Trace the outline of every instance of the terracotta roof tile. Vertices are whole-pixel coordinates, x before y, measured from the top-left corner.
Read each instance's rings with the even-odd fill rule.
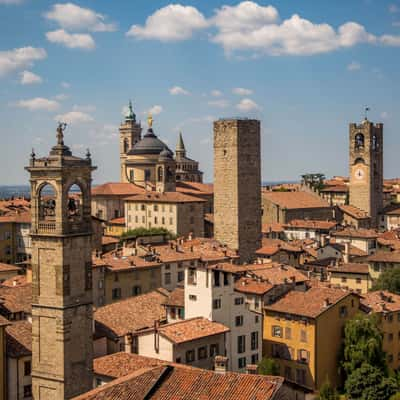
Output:
[[[243,277],[235,282],[235,290],[239,292],[244,293],[259,295],[263,295],[273,288],[275,286],[269,282],[261,281],[253,278]]]
[[[29,283],[27,280],[27,279],[26,275],[16,275],[4,281],[3,281],[0,286],[10,287],[23,286]]]
[[[30,283],[25,284],[12,287],[0,286],[0,306],[10,313],[23,312],[29,314],[31,313],[32,287]]]
[[[283,225],[279,223],[272,223],[268,224],[263,224],[262,228],[262,232],[265,234],[272,233],[283,233],[284,231]]]
[[[114,237],[108,236],[102,236],[102,245],[116,244],[119,243],[119,239],[118,239]]]
[[[92,196],[128,196],[146,192],[142,187],[141,187],[131,183],[109,182],[92,188]]]
[[[3,263],[0,263],[0,272],[10,272],[15,271],[17,274],[19,270],[20,272],[21,270],[21,268],[15,265]]]
[[[160,326],[159,333],[166,338],[176,344],[179,344],[207,337],[221,334],[229,331],[229,328],[220,323],[214,322],[202,317],[198,317]]]
[[[400,263],[400,251],[383,251],[381,250],[367,257],[365,261],[370,262],[379,262],[396,263]]]
[[[274,264],[263,264],[258,267],[260,268],[248,269],[253,276],[268,282],[273,285],[279,285],[291,282],[300,283],[308,281],[308,279],[305,275],[295,268],[289,265],[279,264],[272,263]]]
[[[150,191],[142,194],[139,194],[125,198],[125,201],[132,202],[148,202],[171,203],[186,203],[203,202],[207,201],[204,199],[190,195],[191,196],[178,192],[166,192],[162,193]]]
[[[350,205],[342,205],[338,207],[343,212],[358,220],[367,219],[369,218],[368,214],[364,211],[354,206]]]
[[[108,222],[109,224],[120,225],[125,225],[125,218],[123,217],[119,217],[121,218],[116,218],[112,219]]]
[[[339,185],[327,186],[326,186],[320,190],[320,192],[327,193],[331,192],[338,193],[345,193],[349,192],[349,188],[347,185],[341,184],[337,184]]]
[[[340,273],[361,274],[369,274],[369,265],[367,264],[355,263],[348,263],[350,264],[345,264],[329,268],[327,269],[332,273],[336,273],[334,272]]]
[[[278,205],[283,208],[290,209],[322,208],[331,208],[328,202],[327,202],[316,195],[305,192],[268,192],[264,191],[262,194],[263,198],[267,199],[273,203]]]
[[[7,356],[14,358],[20,358],[18,357],[28,356],[32,354],[32,326],[30,322],[25,320],[15,321],[10,325],[6,327],[6,348]]]
[[[171,292],[170,293],[167,299],[164,303],[166,305],[171,306],[184,307],[185,303],[184,298],[184,288],[182,287],[177,287]]]
[[[191,194],[208,195],[212,195],[214,191],[213,188],[213,184],[202,183],[196,182],[180,181],[182,182],[177,182],[176,186],[176,190],[183,193]]]
[[[94,268],[95,267],[103,266],[114,272],[127,271],[133,271],[137,269],[151,268],[160,267],[161,263],[155,260],[153,261],[146,261],[143,257],[135,256],[118,256],[113,253],[115,252],[104,253],[100,258],[93,255],[92,260]]]
[[[297,315],[312,318],[316,318],[326,310],[352,293],[349,291],[337,288],[321,287],[312,287],[305,292],[299,291],[293,291],[289,292],[279,300],[273,304],[265,307],[266,310]],[[328,306],[326,300],[328,300]]]
[[[165,308],[163,305],[167,298],[166,294],[159,291],[154,291],[139,296],[133,297],[98,308],[94,314],[94,318],[97,324],[101,325],[114,336],[120,337],[130,333],[153,327],[155,321],[166,321],[166,315]]]
[[[178,365],[168,365],[142,369],[124,377],[120,378],[75,398],[74,400],[103,400],[107,399],[130,400],[142,400],[152,387],[151,399],[156,400],[181,400],[186,399],[195,400],[271,400],[278,397],[284,381],[283,377],[274,377],[248,374],[230,373],[220,374],[210,371]]]
[[[288,224],[284,225],[285,230],[286,229],[294,228],[305,229],[325,230],[329,231],[337,226],[337,222],[335,221],[317,220],[303,220],[297,219],[289,222]]]
[[[350,238],[372,239],[376,239],[379,235],[377,231],[370,229],[362,229],[344,228],[344,229],[331,232],[332,236]]]
[[[373,291],[362,295],[361,302],[362,305],[365,306],[374,312],[396,312],[400,311],[400,296],[396,294],[392,293],[388,291]]]

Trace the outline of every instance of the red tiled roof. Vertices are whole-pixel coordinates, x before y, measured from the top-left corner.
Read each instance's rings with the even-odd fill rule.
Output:
[[[164,304],[169,306],[184,307],[184,288],[182,287],[177,287],[170,293],[167,299],[164,303]]]
[[[146,191],[141,187],[131,183],[109,182],[92,188],[92,196],[128,196],[143,193]]]
[[[213,193],[213,184],[200,183],[198,182],[181,181],[176,183],[176,189],[178,192],[190,194],[207,195],[212,195]]]
[[[367,264],[355,263],[348,263],[350,264],[345,264],[333,267],[328,268],[328,270],[332,273],[340,273],[361,274],[369,274],[369,265]]]
[[[207,201],[199,197],[191,196],[178,192],[166,192],[162,193],[156,192],[152,192],[148,191],[147,193],[139,194],[125,198],[126,201],[137,202],[149,202],[172,203],[187,203],[202,202]]]
[[[23,312],[30,314],[31,313],[32,291],[32,287],[31,283],[27,283],[24,285],[19,285],[11,287],[0,286],[0,306],[10,313]]]
[[[159,290],[133,297],[98,308],[93,315],[96,322],[101,325],[112,334],[118,337],[145,329],[150,328],[154,326],[154,321],[166,321],[166,315],[165,308],[163,305],[167,298],[167,294]]]
[[[320,192],[327,193],[331,192],[340,193],[345,193],[349,192],[349,188],[347,185],[339,184],[337,185],[331,186],[327,186],[321,189]]]
[[[3,281],[0,286],[10,287],[23,286],[29,283],[27,280],[27,279],[26,275],[16,275],[4,281]]]
[[[269,224],[264,224],[262,227],[262,232],[266,234],[271,233],[283,233],[284,231],[283,225],[279,223],[273,223]]]
[[[342,205],[338,207],[342,212],[349,215],[355,219],[360,220],[369,218],[368,213],[354,206],[350,205]]]
[[[316,195],[305,192],[268,192],[264,191],[262,194],[263,198],[267,199],[273,203],[278,205],[282,208],[291,209],[322,208],[330,208],[330,204]]]
[[[6,327],[6,348],[7,356],[13,358],[19,358],[24,356],[28,356],[32,354],[32,326],[30,322],[26,320],[22,320],[20,321],[16,321]]]
[[[102,236],[102,245],[115,244],[119,243],[119,239],[115,238],[116,237],[106,236]]]
[[[253,278],[242,277],[242,278],[235,282],[235,290],[242,293],[246,293],[258,295],[263,295],[274,287],[271,283],[263,281],[258,280]]]
[[[21,268],[15,265],[3,263],[0,263],[0,272],[10,272],[15,271],[16,273],[21,270]]]
[[[202,317],[198,317],[189,319],[161,326],[159,329],[159,334],[166,338],[175,344],[179,344],[196,340],[206,337],[222,334],[229,331],[229,328],[220,323],[214,322]]]
[[[352,293],[349,291],[337,288],[321,287],[312,287],[305,292],[299,291],[293,291],[289,292],[276,302],[273,304],[265,307],[266,310],[276,312],[292,314],[312,318],[316,318],[326,310]],[[327,299],[329,303],[325,303]]]
[[[373,291],[362,295],[361,304],[365,306],[374,312],[382,312],[387,311],[392,312],[396,312],[400,311],[400,296],[396,294],[392,293],[388,291]]]
[[[267,282],[273,285],[279,285],[291,282],[296,283],[300,283],[308,281],[308,279],[305,275],[295,268],[289,265],[279,264],[267,264],[255,265],[253,269],[249,268],[250,273],[254,276]]]
[[[120,218],[115,218],[110,220],[109,222],[110,224],[119,225],[125,225],[125,218],[123,217],[118,217]]]
[[[146,261],[145,258],[137,256],[117,256],[112,252],[103,254],[100,258],[93,255],[92,260],[94,268],[95,267],[103,266],[114,272],[121,271],[132,271],[138,269],[161,267],[161,263],[155,260],[153,261]]]
[[[342,230],[333,231],[331,236],[342,237],[358,238],[367,239],[375,239],[379,236],[377,231],[370,229],[360,229],[346,228]]]
[[[303,220],[297,219],[289,222],[289,223],[284,225],[285,229],[292,228],[308,229],[325,230],[330,230],[337,226],[337,222],[336,221],[314,220]]]
[[[396,263],[400,263],[400,251],[378,251],[373,254],[367,257],[365,261],[370,262],[381,262]]]
[[[77,397],[72,400],[104,400],[108,399],[129,400],[142,400],[145,394],[152,390],[151,396],[152,400],[233,400],[271,400],[279,397],[284,378],[249,374],[230,373],[220,374],[210,371],[173,364],[168,365],[141,369]]]

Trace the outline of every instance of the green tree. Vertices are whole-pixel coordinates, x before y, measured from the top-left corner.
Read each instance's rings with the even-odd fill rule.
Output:
[[[364,363],[361,367],[353,371],[348,377],[345,384],[345,390],[349,399],[370,400],[389,400],[392,395],[397,392],[397,384],[395,379],[386,377],[380,368]]]
[[[400,392],[397,392],[397,393],[390,397],[390,400],[400,400]]]
[[[373,286],[372,290],[386,290],[396,294],[400,294],[400,267],[395,267],[385,271],[381,273],[379,277],[375,282]]]
[[[265,357],[259,362],[258,367],[258,373],[262,375],[271,375],[275,376],[280,374],[280,370],[279,365],[275,360],[270,358]]]
[[[356,370],[364,364],[368,364],[380,370],[386,377],[387,373],[387,367],[385,354],[382,349],[382,335],[377,325],[376,317],[359,314],[345,324],[345,336],[342,363],[342,367],[347,378]]]
[[[339,400],[340,398],[339,394],[337,392],[331,385],[329,381],[329,379],[327,379],[325,383],[321,386],[317,400]]]

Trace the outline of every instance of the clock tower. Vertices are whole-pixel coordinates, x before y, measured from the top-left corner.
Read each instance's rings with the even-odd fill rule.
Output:
[[[383,123],[375,124],[371,122],[366,118],[361,124],[350,123],[349,129],[350,141],[349,140],[350,150],[350,196],[349,201],[350,205],[354,206],[368,213],[371,219],[371,227],[379,227],[379,215],[383,208]]]

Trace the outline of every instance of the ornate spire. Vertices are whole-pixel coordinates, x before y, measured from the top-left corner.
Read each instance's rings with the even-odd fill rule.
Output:
[[[131,100],[129,100],[128,108],[128,112],[125,119],[127,120],[125,121],[136,121],[136,116],[134,112],[133,113],[133,108]]]
[[[176,149],[176,155],[181,157],[185,157],[186,153],[186,151],[185,146],[183,141],[182,132],[180,132],[179,135],[177,144]]]

